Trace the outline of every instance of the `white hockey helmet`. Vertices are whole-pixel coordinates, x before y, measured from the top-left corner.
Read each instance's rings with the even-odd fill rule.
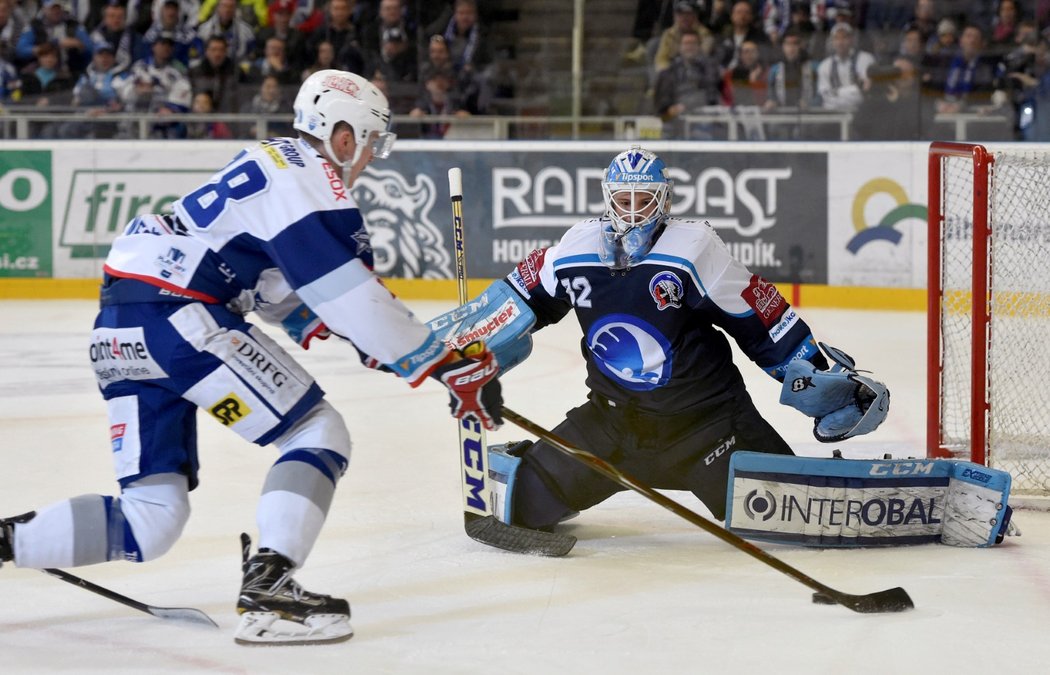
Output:
[[[316,72],[308,77],[301,86],[294,103],[295,116],[293,127],[322,141],[329,159],[343,167],[356,163],[365,148],[371,145],[376,158],[386,158],[390,154],[396,135],[390,132],[391,113],[386,97],[364,77],[350,72],[329,69]],[[357,145],[354,156],[348,162],[338,163],[331,146],[332,133],[339,122],[344,122],[352,127]]]
[[[637,228],[642,228],[660,221],[669,213],[673,191],[673,183],[668,177],[665,163],[655,154],[636,145],[631,145],[627,150],[617,155],[603,174],[602,188],[608,216],[617,232],[622,235]],[[625,191],[633,195],[628,208],[614,202],[614,196]],[[639,193],[650,195],[654,198],[643,203],[633,197]]]

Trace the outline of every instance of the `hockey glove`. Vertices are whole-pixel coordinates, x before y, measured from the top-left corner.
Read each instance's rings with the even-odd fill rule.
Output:
[[[509,286],[506,280],[501,279],[494,282],[480,295],[463,305],[432,319],[427,323],[437,335],[453,349],[465,346],[480,339],[484,339],[486,348],[496,356],[502,375],[527,358],[532,351],[532,340],[530,332],[536,321],[536,317],[529,305]]]
[[[501,409],[502,404],[501,387],[498,379],[499,367],[494,355],[486,349],[483,343],[474,342],[458,353],[463,357],[461,360],[445,363],[435,368],[434,376],[448,388],[451,396],[450,405],[452,415],[457,419],[474,416],[488,430],[494,430],[502,424]]]
[[[815,419],[814,435],[818,441],[829,443],[874,431],[884,420],[889,410],[890,394],[885,385],[856,372],[854,360],[842,351],[822,343],[818,343],[834,364],[829,370],[817,370],[812,362],[802,359],[791,362],[787,367],[779,402],[795,408]]]

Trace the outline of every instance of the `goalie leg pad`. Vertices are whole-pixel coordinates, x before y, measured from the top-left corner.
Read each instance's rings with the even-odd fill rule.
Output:
[[[947,497],[941,542],[949,545],[965,547],[985,547],[1000,543],[1008,530],[1012,511],[1007,504],[1012,479],[1009,473],[968,462],[957,461],[953,464]]]
[[[726,528],[742,536],[755,539],[820,547],[884,546],[936,542],[959,546],[992,546],[1005,530],[1008,513],[1009,473],[965,462],[933,459],[869,460],[822,459],[739,452],[731,456],[727,503]]]
[[[499,366],[501,375],[526,359],[532,351],[532,341],[530,331],[536,320],[536,316],[528,305],[502,280],[497,280],[478,296],[465,304],[430,320],[428,324],[439,338],[454,348],[462,349],[472,342],[481,340],[494,355]]]
[[[490,502],[493,515],[500,521],[506,524],[512,524],[513,491],[517,473],[522,461],[521,456],[532,443],[527,441],[488,446],[488,470],[492,488]]]

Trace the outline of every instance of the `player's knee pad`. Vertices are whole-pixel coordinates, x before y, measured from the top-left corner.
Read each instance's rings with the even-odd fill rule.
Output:
[[[324,448],[339,456],[344,465],[337,475],[342,475],[351,453],[351,440],[345,423],[342,417],[327,401],[322,399],[309,411],[273,442],[283,455],[301,448]]]
[[[137,562],[141,562],[158,558],[169,550],[181,534],[190,514],[187,480],[182,474],[167,473],[152,475],[129,484],[123,491],[119,499],[112,500],[109,505],[109,536],[110,548],[108,560],[119,558]]]

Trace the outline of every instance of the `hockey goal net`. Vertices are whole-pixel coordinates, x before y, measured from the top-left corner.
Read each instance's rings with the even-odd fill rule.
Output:
[[[1050,496],[1050,188],[1050,153],[991,151],[977,144],[932,143],[929,154],[928,368],[927,373],[928,455],[963,458],[1010,472],[1013,478],[1012,492],[1019,495]]]

